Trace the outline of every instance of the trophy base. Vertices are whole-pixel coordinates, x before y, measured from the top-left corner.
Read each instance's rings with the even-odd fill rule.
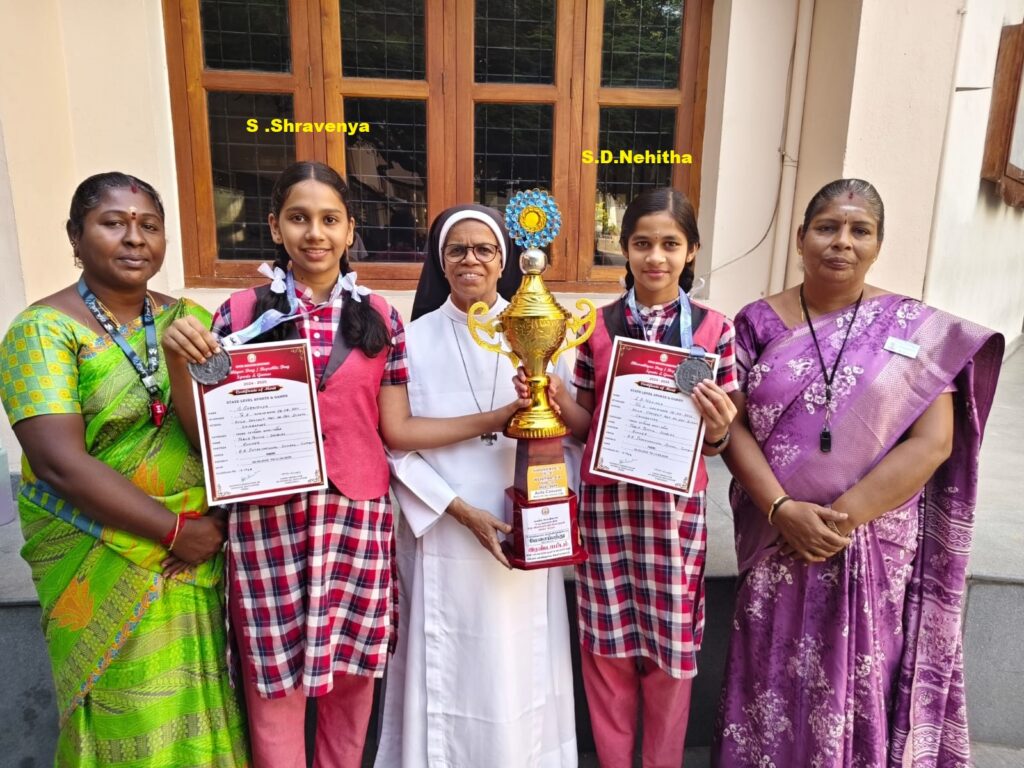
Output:
[[[516,412],[508,423],[504,431],[505,436],[515,439],[535,439],[556,438],[568,435],[570,430],[551,407],[531,407]]]
[[[505,499],[507,516],[513,527],[513,533],[502,544],[503,551],[512,568],[523,570],[532,570],[573,565],[584,562],[588,556],[581,544],[576,512],[576,494],[570,490],[568,496],[530,502],[517,488],[508,487]]]

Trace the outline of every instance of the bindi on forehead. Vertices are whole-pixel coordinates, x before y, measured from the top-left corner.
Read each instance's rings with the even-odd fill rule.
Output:
[[[138,212],[136,206],[129,206],[128,211],[130,216],[133,220],[137,219],[137,214]]]

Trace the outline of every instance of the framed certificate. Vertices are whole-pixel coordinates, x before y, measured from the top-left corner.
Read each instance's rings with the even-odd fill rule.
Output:
[[[209,504],[224,504],[298,493],[325,488],[327,477],[309,341],[303,340],[252,344],[225,349],[231,360],[231,371],[224,380],[216,384],[203,384],[193,381]]]
[[[719,355],[704,353],[700,358],[681,348],[649,342],[615,337],[600,412],[590,469],[594,474],[676,494],[690,493],[696,479],[705,424],[690,394],[679,387],[704,378],[715,378],[719,361]]]

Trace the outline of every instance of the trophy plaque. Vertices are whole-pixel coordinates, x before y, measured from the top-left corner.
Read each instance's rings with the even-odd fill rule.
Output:
[[[502,545],[511,566],[526,570],[582,563],[588,555],[581,545],[576,512],[577,498],[569,483],[561,439],[570,431],[548,402],[546,367],[567,350],[584,343],[593,331],[596,319],[595,305],[587,299],[578,299],[576,309],[585,313],[577,318],[558,304],[545,285],[541,275],[547,265],[547,255],[540,249],[556,238],[562,221],[555,202],[545,191],[531,190],[515,194],[506,208],[506,226],[517,244],[527,249],[519,256],[523,279],[506,310],[490,321],[480,319],[490,310],[485,302],[477,302],[468,311],[468,329],[475,343],[488,350],[509,357],[514,367],[524,366],[532,403],[516,412],[503,430],[506,436],[518,439],[513,485],[506,489],[506,510],[513,529]],[[567,343],[566,330],[572,330],[575,338]],[[486,341],[481,332],[496,341]]]

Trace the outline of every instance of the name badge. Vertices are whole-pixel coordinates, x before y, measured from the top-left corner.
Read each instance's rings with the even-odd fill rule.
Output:
[[[884,348],[886,350],[912,359],[916,359],[921,345],[905,340],[890,336],[885,343]]]

